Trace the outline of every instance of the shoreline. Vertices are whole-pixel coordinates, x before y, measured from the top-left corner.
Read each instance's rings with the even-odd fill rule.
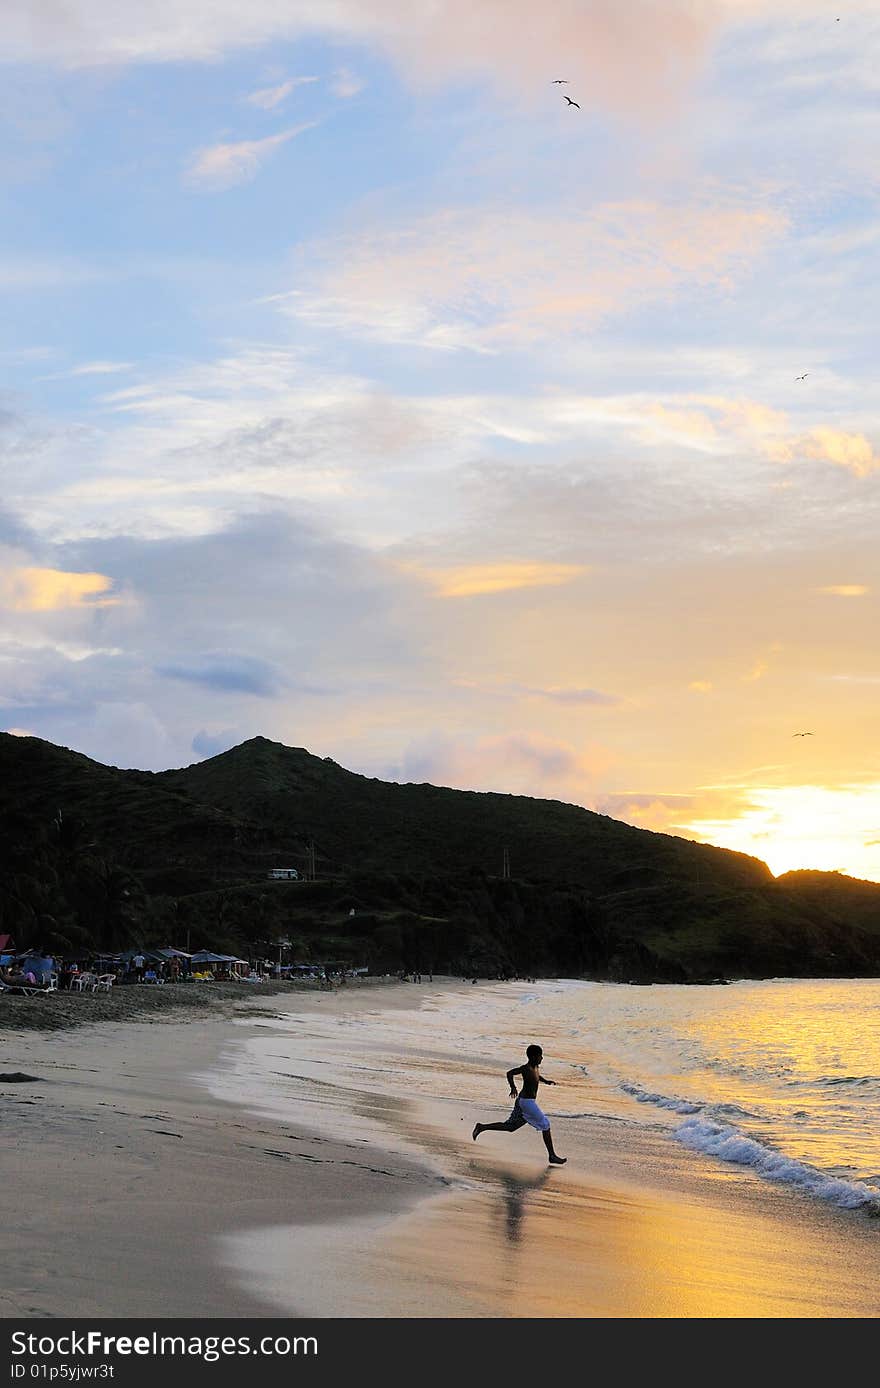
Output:
[[[454,979],[416,986],[393,981],[326,992],[292,986],[229,1001],[212,996],[212,1016],[163,1012],[162,1020],[189,1024],[156,1026],[156,1016],[45,1032],[0,1033],[1,1068],[39,1076],[41,1083],[1,1084],[12,1162],[7,1180],[21,1214],[0,1235],[6,1277],[0,1307],[2,1317],[125,1316],[560,1317],[875,1317],[880,1251],[877,1223],[858,1213],[833,1209],[677,1146],[659,1125],[583,1114],[560,1134],[566,1144],[581,1131],[588,1159],[547,1169],[533,1143],[470,1142],[473,1100],[444,1096],[441,1107],[414,1092],[390,1101],[372,1086],[377,1047],[399,1040],[409,1010],[433,1011],[477,990]],[[248,1047],[296,1037],[299,1050],[320,1044],[321,1026],[337,1033],[366,1076],[356,1092],[329,1065],[318,1091],[291,1075],[293,1100],[269,1113],[247,1071]],[[215,1080],[236,1071],[233,1083],[220,1094]]]
[[[9,993],[0,994],[0,1042],[6,1033],[29,1032],[52,1032],[116,1022],[165,1020],[182,1022],[204,1017],[233,1016],[261,999],[326,995],[317,984],[309,981],[272,980],[258,984],[215,982],[170,983],[159,985],[131,984],[114,986],[109,993],[76,993],[58,990],[46,995],[25,996]],[[399,986],[398,980],[371,976],[346,984],[344,988],[358,994],[361,990]]]
[[[246,1010],[257,1016],[259,1000],[276,999],[270,1010],[277,1013],[278,1001],[303,1002],[313,997],[357,998],[367,991],[382,996],[386,1006],[397,989],[410,987],[423,992],[435,987],[471,987],[469,980],[437,974],[433,983],[407,984],[394,977],[366,976],[326,992],[313,982],[272,980],[260,984],[206,983],[115,986],[110,993],[93,994],[56,991],[48,995],[27,997],[10,993],[0,994],[0,1045],[5,1036],[23,1033],[51,1034],[115,1023],[160,1022],[183,1022],[221,1017],[228,1019],[243,1015]],[[565,981],[580,983],[598,983],[609,987],[638,988],[720,987],[739,983],[818,982],[860,982],[880,975],[804,976],[797,975],[749,976],[679,980],[625,981],[581,975]],[[477,987],[493,988],[524,980],[478,979]],[[533,981],[544,985],[557,980],[540,978]]]

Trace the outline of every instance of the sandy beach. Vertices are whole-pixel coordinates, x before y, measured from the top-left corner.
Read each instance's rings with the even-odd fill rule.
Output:
[[[15,1193],[16,1217],[0,1234],[5,1275],[1,1304],[4,1317],[116,1316],[767,1317],[875,1317],[880,1260],[880,1225],[861,1211],[835,1209],[678,1147],[663,1128],[586,1113],[553,1126],[569,1165],[549,1170],[536,1133],[473,1143],[469,1131],[481,1105],[467,1094],[472,1041],[464,1036],[458,1070],[440,1046],[433,1056],[412,1041],[413,1018],[430,1022],[472,989],[449,981],[217,1000],[214,1014],[177,1019],[114,1021],[49,1032],[1,1032],[0,1070],[34,1075],[35,1081],[0,1084],[5,1117],[4,1180]],[[403,1056],[415,1083],[403,1093],[381,1084],[384,1046]],[[450,1081],[433,1100],[434,1064]],[[341,1069],[326,1038],[333,1036],[349,1068]],[[483,985],[488,1000],[510,985]],[[266,1056],[277,1088],[266,1088]]]

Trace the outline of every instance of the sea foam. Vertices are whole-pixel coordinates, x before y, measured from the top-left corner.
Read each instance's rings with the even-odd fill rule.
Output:
[[[728,1123],[714,1121],[707,1113],[749,1117],[754,1115],[734,1104],[703,1104],[646,1090],[634,1084],[623,1083],[621,1089],[641,1103],[648,1103],[679,1114],[698,1115],[689,1117],[671,1134],[684,1146],[728,1162],[749,1167],[764,1179],[793,1186],[816,1197],[845,1208],[865,1208],[880,1216],[880,1194],[863,1183],[831,1176],[765,1145]]]
[[[871,1212],[880,1215],[880,1194],[861,1182],[845,1180],[831,1176],[768,1147],[731,1126],[714,1122],[704,1117],[687,1118],[672,1135],[686,1147],[732,1163],[749,1167],[765,1179],[793,1186],[816,1197],[845,1208],[867,1207]]]

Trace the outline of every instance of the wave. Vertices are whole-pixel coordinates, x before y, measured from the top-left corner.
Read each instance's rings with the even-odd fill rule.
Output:
[[[691,1115],[671,1134],[684,1146],[731,1163],[749,1167],[764,1179],[793,1186],[818,1198],[845,1208],[866,1208],[873,1214],[880,1215],[880,1195],[862,1182],[847,1180],[829,1175],[763,1144],[729,1123],[714,1121],[718,1116],[754,1118],[758,1116],[732,1103],[705,1104],[648,1091],[635,1084],[622,1084],[620,1088],[641,1103],[649,1103],[682,1115]]]
[[[821,1199],[845,1208],[868,1208],[872,1213],[880,1215],[880,1196],[863,1183],[833,1177],[770,1148],[729,1125],[716,1123],[703,1117],[687,1119],[672,1135],[685,1146],[731,1163],[750,1167],[765,1179],[793,1186]]]
[[[880,1086],[880,1077],[871,1075],[859,1076],[835,1076],[821,1075],[814,1077],[792,1079],[785,1082],[787,1088],[798,1089],[820,1090],[824,1087],[833,1088],[865,1088],[873,1086]]]
[[[715,1102],[695,1101],[648,1091],[635,1084],[622,1083],[619,1088],[641,1103],[650,1103],[661,1108],[680,1114],[710,1113],[714,1116],[754,1119],[760,1116],[732,1102]]]
[[[687,1100],[666,1096],[656,1093],[647,1091],[636,1085],[623,1083],[620,1087],[623,1091],[641,1103],[650,1103],[662,1108],[681,1114],[694,1114],[702,1111],[704,1105]]]
[[[824,1077],[818,1078],[817,1084],[840,1086],[864,1086],[879,1083],[878,1077],[872,1076],[856,1076]]]

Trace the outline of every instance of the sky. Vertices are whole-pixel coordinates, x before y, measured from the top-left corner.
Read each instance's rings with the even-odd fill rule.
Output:
[[[0,19],[0,726],[73,748],[107,764],[156,770],[190,764],[260,734],[376,777],[562,799],[640,826],[753,853],[778,873],[808,866],[880,881],[880,803],[877,492],[880,475],[880,407],[875,362],[880,304],[880,12],[874,0],[622,0],[230,0],[6,0]]]

